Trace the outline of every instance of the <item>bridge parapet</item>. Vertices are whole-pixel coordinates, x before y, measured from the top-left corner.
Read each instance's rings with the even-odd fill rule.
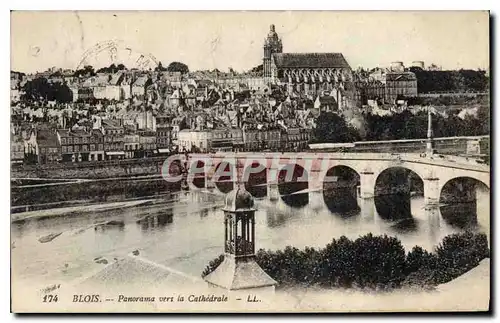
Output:
[[[444,156],[434,155],[431,159],[419,154],[407,153],[402,154],[382,153],[274,153],[269,152],[261,153],[242,152],[235,153],[193,154],[188,156],[191,162],[198,160],[205,161],[205,174],[211,180],[214,175],[214,170],[221,162],[225,161],[234,165],[238,162],[243,163],[244,167],[238,168],[239,178],[244,179],[249,168],[256,162],[266,169],[267,182],[278,183],[278,173],[287,165],[295,164],[304,168],[307,174],[308,187],[312,189],[322,189],[328,170],[336,166],[346,166],[352,169],[360,175],[360,195],[366,197],[373,196],[375,184],[378,176],[385,170],[392,167],[406,168],[416,173],[424,182],[424,195],[429,203],[439,200],[439,195],[444,185],[449,181],[458,177],[471,177],[490,187],[490,166],[477,163],[473,160],[456,156]],[[430,172],[435,175],[429,177]]]

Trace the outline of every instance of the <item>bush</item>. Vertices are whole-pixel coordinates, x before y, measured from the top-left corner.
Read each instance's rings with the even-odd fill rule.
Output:
[[[429,269],[434,270],[436,269],[437,259],[435,255],[425,250],[419,246],[415,246],[408,254],[406,258],[405,275],[408,275],[414,272],[416,272],[422,269]]]
[[[468,232],[449,235],[445,237],[440,245],[436,248],[437,264],[436,283],[438,284],[447,282],[459,276],[477,266],[481,260],[489,257],[489,252],[487,237],[484,233],[475,233],[468,231]]]
[[[224,259],[224,255],[222,254],[215,258],[214,260],[210,261],[208,265],[204,270],[202,274],[202,277],[204,277],[211,273],[212,272],[222,263]]]
[[[376,287],[380,285],[386,287],[392,287],[399,286],[405,277],[404,271],[405,267],[406,254],[400,240],[394,237],[382,236],[373,236],[371,233],[355,240],[353,246],[354,250],[353,265],[355,280],[356,284],[361,287]]]
[[[283,250],[273,251],[260,249],[256,254],[256,261],[266,273],[275,279],[279,285],[295,285],[299,284],[349,288],[354,286],[363,288],[390,289],[403,285],[427,287],[446,282],[455,278],[478,265],[481,260],[489,256],[488,244],[486,235],[468,232],[446,236],[433,254],[416,245],[406,256],[404,248],[399,240],[395,237],[381,236],[374,236],[370,233],[353,241],[344,236],[334,240],[322,249],[306,248],[302,250],[288,246]],[[211,261],[202,274],[203,278],[217,268],[224,259],[224,254]]]
[[[320,263],[320,279],[319,283],[323,285],[345,287],[351,287],[352,284],[355,278],[354,257],[355,257],[353,242],[344,236],[343,236],[338,240],[334,240],[323,249],[321,253],[322,255]]]

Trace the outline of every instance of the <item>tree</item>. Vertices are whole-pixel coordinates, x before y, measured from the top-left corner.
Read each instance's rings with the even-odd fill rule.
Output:
[[[76,77],[85,76],[95,76],[96,72],[95,74],[94,68],[90,65],[85,65],[83,69],[76,70],[74,73],[75,78]]]
[[[253,73],[260,75],[262,75],[263,71],[263,64],[261,64],[259,65],[254,67],[248,72]]]
[[[170,63],[166,70],[170,72],[179,72],[183,74],[185,74],[189,72],[189,69],[187,65],[183,63],[174,61]]]
[[[122,70],[126,70],[126,69],[125,65],[122,64],[116,65],[113,63],[108,67],[104,67],[97,70],[97,73],[115,73]]]
[[[21,98],[24,101],[31,101],[40,102],[41,99],[49,101],[56,101],[60,103],[72,102],[72,92],[66,84],[56,83],[49,83],[45,77],[39,77],[27,82],[24,87],[24,92]]]
[[[353,142],[359,138],[359,133],[353,128],[348,126],[344,118],[334,113],[328,112],[321,114],[317,121],[317,125],[313,133],[315,142],[326,143],[332,143]]]
[[[167,71],[167,68],[164,68],[161,62],[161,60],[158,65],[155,69],[155,71]]]

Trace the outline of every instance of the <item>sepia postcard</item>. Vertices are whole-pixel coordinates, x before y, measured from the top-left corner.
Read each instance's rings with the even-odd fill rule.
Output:
[[[45,11],[11,11],[10,125],[11,311],[15,313],[249,313],[469,312],[490,311],[490,12],[484,11]]]

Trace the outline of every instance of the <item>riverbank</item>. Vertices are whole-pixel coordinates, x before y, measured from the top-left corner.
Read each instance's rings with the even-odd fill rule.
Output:
[[[166,158],[160,157],[150,158],[125,160],[73,163],[61,163],[38,165],[20,165],[11,167],[11,178],[33,178],[72,179],[92,179],[118,177],[145,175],[157,175],[161,174],[162,167]]]
[[[11,213],[14,213],[52,208],[72,206],[72,204],[86,204],[127,201],[139,198],[146,198],[149,196],[162,195],[168,193],[180,191],[180,182],[167,182],[158,174],[153,175],[132,175],[125,177],[120,177],[96,179],[82,179],[71,181],[53,181],[44,183],[40,183],[40,179],[34,179],[34,184],[25,178],[15,185],[11,184]]]
[[[128,208],[151,203],[154,201],[151,199],[147,200],[130,201],[88,205],[83,205],[68,207],[63,207],[44,210],[31,211],[18,213],[12,215],[11,220],[13,223],[20,222],[36,218],[37,219],[43,219],[61,216],[65,216],[73,214],[82,215],[80,214],[99,212],[114,210],[122,208]]]

